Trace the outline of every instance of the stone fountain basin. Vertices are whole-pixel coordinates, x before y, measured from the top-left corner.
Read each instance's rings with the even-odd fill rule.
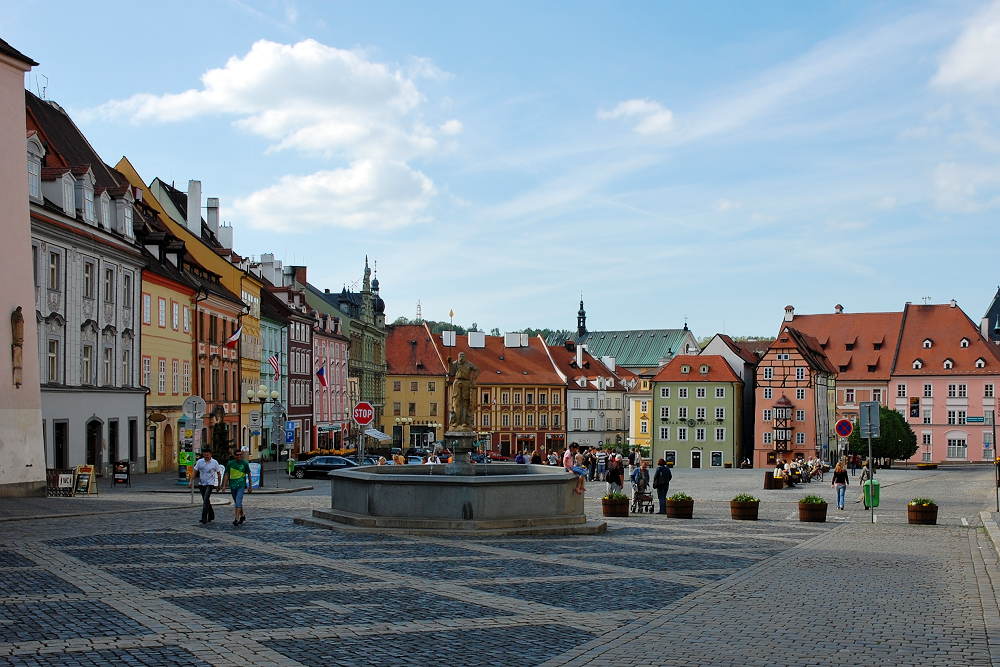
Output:
[[[416,532],[497,532],[504,534],[591,534],[605,531],[606,523],[587,523],[582,496],[574,493],[575,475],[550,466],[519,464],[481,464],[464,468],[474,474],[448,474],[449,465],[369,466],[331,471],[331,511],[313,511],[314,519],[358,527]],[[313,520],[301,520],[310,525],[319,525]]]

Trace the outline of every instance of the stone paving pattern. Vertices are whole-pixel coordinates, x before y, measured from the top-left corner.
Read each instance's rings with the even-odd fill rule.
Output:
[[[978,489],[950,503],[941,527],[905,526],[898,508],[886,507],[875,526],[859,508],[832,516],[829,524],[801,524],[788,518],[789,506],[761,508],[765,521],[732,522],[722,501],[701,500],[691,521],[645,516],[611,520],[606,535],[545,538],[442,538],[374,535],[298,527],[291,521],[326,500],[280,496],[251,498],[249,523],[236,529],[226,521],[227,508],[217,508],[217,523],[197,526],[197,508],[11,523],[0,537],[0,573],[6,583],[0,607],[0,664],[37,665],[305,664],[599,665],[1000,664],[1000,608],[997,604],[998,560],[991,541],[972,519],[986,498]],[[927,479],[899,480],[929,494],[938,493]],[[594,515],[598,489],[592,487],[587,510]],[[938,474],[937,481],[958,489],[953,479]]]

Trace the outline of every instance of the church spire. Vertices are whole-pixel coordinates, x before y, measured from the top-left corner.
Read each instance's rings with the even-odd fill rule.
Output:
[[[582,294],[581,295],[578,314],[578,322],[577,331],[578,337],[582,337],[586,335],[587,331],[586,324],[586,312],[584,308],[584,304]]]
[[[371,277],[371,270],[369,267],[368,257],[366,253],[365,260],[365,265],[363,279],[363,283],[362,292],[369,292],[371,285],[370,281]]]

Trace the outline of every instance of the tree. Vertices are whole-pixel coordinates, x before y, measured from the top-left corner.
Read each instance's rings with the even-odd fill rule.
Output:
[[[908,459],[916,453],[918,448],[915,434],[910,426],[898,411],[884,407],[880,407],[880,437],[872,439],[872,457],[893,460],[903,460]],[[856,427],[848,441],[850,451],[866,457],[868,450],[867,439],[861,437],[860,429],[856,423]]]

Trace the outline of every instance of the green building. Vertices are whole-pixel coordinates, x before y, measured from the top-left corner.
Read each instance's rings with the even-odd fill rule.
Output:
[[[652,447],[654,459],[663,458],[675,468],[721,468],[732,465],[740,453],[742,421],[742,395],[743,383],[723,357],[715,355],[677,355],[653,378]]]

